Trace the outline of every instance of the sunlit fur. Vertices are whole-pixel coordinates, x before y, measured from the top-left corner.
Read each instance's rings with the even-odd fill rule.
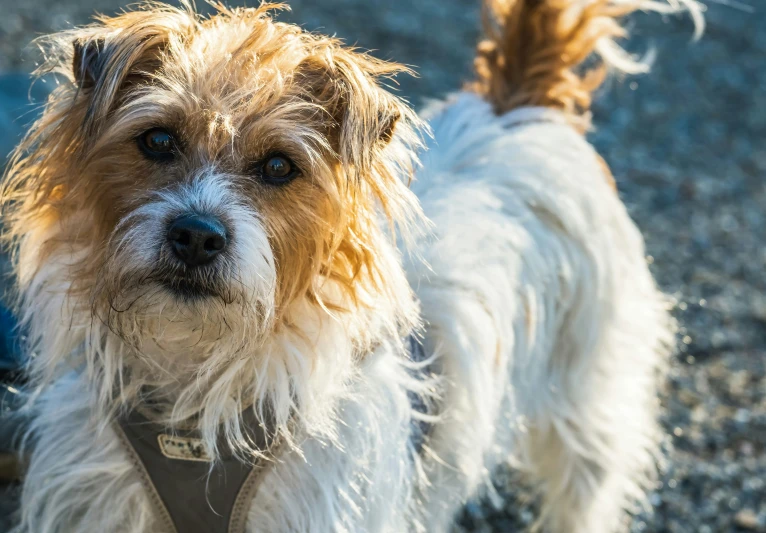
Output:
[[[61,82],[8,165],[2,199],[9,241],[15,245],[20,311],[30,347],[31,407],[37,413],[26,444],[32,458],[25,479],[18,533],[79,532],[160,533],[146,491],[111,429],[114,416],[151,398],[164,408],[164,421],[171,427],[194,417],[213,455],[221,434],[245,461],[263,454],[244,436],[239,415],[246,408],[274,419],[273,436],[281,442],[249,510],[248,532],[447,532],[461,504],[481,490],[495,466],[511,459],[544,494],[540,525],[557,533],[605,533],[618,530],[649,480],[656,443],[656,378],[673,335],[664,302],[645,265],[642,239],[613,190],[599,158],[581,135],[595,78],[574,73],[594,49],[610,67],[632,72],[642,68],[611,41],[622,33],[614,18],[639,7],[667,12],[684,6],[698,13],[692,1],[630,3],[620,0],[486,0],[488,42],[480,45],[475,84],[426,113],[434,137],[422,151],[423,123],[380,83],[404,69],[271,19],[275,6],[232,10],[219,6],[217,15],[204,20],[191,9],[152,5],[40,40],[47,57],[40,73],[55,73]],[[164,237],[168,222],[186,212],[218,216],[231,235],[231,245],[214,263],[190,271],[174,261]],[[140,152],[135,137],[155,126],[171,130],[179,140],[179,155],[172,163],[151,161]],[[275,151],[289,155],[302,171],[291,183],[279,186],[261,181],[253,165]],[[409,362],[401,339],[412,332],[422,338],[429,361]],[[421,454],[413,447],[413,421],[429,419],[430,433]],[[411,393],[426,394],[428,414],[412,412]],[[189,282],[201,291],[180,291]]]
[[[558,109],[568,116],[575,127],[584,131],[590,124],[589,111],[594,91],[602,84],[609,68],[633,74],[648,72],[651,55],[639,60],[624,51],[613,39],[627,36],[627,32],[619,23],[619,19],[639,9],[668,13],[689,10],[693,16],[698,37],[704,28],[700,5],[693,0],[597,0],[487,0],[484,4],[484,30],[487,38],[478,45],[475,63],[477,78],[469,88],[483,95],[493,104],[495,112],[502,113],[523,106],[543,106]],[[600,60],[583,68],[583,64],[595,52]]]

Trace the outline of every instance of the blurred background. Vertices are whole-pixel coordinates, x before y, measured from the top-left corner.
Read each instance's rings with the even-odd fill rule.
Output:
[[[653,46],[659,54],[651,75],[609,82],[594,109],[596,130],[589,137],[612,168],[621,196],[646,236],[650,263],[661,287],[679,301],[676,312],[681,325],[678,354],[673,358],[663,402],[663,423],[668,435],[661,484],[650,496],[654,509],[633,518],[633,533],[687,532],[694,533],[766,532],[766,178],[766,1],[708,0],[707,29],[701,41],[691,44],[692,24],[683,17],[638,16],[630,21],[630,48],[640,53]],[[334,34],[381,57],[412,65],[421,77],[400,79],[400,93],[418,108],[426,100],[453,92],[470,76],[473,47],[478,37],[478,0],[292,0],[293,11],[280,17],[309,29]],[[30,40],[41,34],[86,23],[95,11],[111,14],[126,4],[119,0],[2,0],[0,10],[0,153],[7,154],[34,115],[34,104],[48,92],[44,82],[30,90],[29,74],[38,58]],[[455,532],[525,532],[535,517],[534,501],[511,470],[496,472],[493,485],[507,503],[498,510],[482,499],[467,505]],[[0,369],[14,366],[12,338],[0,332]],[[10,330],[11,318],[0,310],[0,331]],[[0,504],[12,502],[12,491],[0,496]],[[0,510],[0,532],[4,532],[4,516]]]

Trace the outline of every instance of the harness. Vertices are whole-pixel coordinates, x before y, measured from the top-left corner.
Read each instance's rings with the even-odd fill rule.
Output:
[[[165,425],[152,420],[138,409],[133,409],[114,424],[121,443],[134,465],[150,497],[151,503],[164,531],[171,533],[245,533],[247,514],[271,458],[275,456],[275,446],[253,463],[245,463],[224,444],[217,460],[213,462],[204,447],[199,430],[183,429],[170,432]],[[242,415],[242,425],[255,449],[266,450],[269,444],[267,436],[269,428],[257,420],[253,409],[246,409]],[[411,438],[413,448],[419,455],[431,425],[423,421],[413,420]],[[406,342],[411,362],[421,363],[426,359],[422,344],[411,335]],[[425,399],[414,393],[410,393],[410,402],[414,412],[425,414],[427,410]]]
[[[260,457],[253,463],[244,462],[228,448],[223,449],[214,463],[203,446],[201,436],[197,430],[180,430],[170,433],[164,425],[151,420],[137,410],[133,410],[119,420],[116,428],[122,444],[134,464],[149,495],[156,514],[167,533],[244,533],[249,505],[254,497],[268,460]],[[243,412],[243,423],[254,446],[258,449],[266,449],[268,445],[265,427],[257,421],[252,408]]]

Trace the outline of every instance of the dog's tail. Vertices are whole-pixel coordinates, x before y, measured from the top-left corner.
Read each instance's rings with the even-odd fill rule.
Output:
[[[588,129],[592,94],[601,84],[609,68],[629,73],[639,73],[648,70],[649,59],[638,60],[615,43],[615,39],[626,36],[626,32],[618,21],[636,10],[670,13],[689,11],[692,15],[698,36],[703,29],[702,6],[695,0],[484,0],[483,20],[485,39],[478,44],[475,63],[476,77],[470,88],[486,98],[499,114],[521,106],[542,106],[560,109],[582,130]],[[595,66],[591,63],[594,55],[597,60]]]

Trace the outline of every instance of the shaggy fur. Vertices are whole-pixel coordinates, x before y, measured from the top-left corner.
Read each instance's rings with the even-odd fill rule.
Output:
[[[434,135],[422,150],[424,123],[379,82],[404,69],[270,18],[275,5],[232,10],[219,6],[217,16],[203,20],[190,9],[152,5],[42,40],[47,60],[41,73],[54,72],[64,79],[10,162],[2,198],[10,240],[15,244],[21,315],[29,332],[35,420],[27,442],[31,455],[17,533],[89,532],[160,533],[146,493],[111,427],[115,416],[150,399],[162,408],[162,420],[171,428],[195,420],[213,457],[221,436],[247,461],[263,455],[244,435],[240,414],[246,408],[275,419],[271,437],[287,442],[272,461],[250,508],[248,532],[446,532],[461,504],[481,489],[495,465],[510,460],[538,484],[544,499],[540,525],[556,533],[617,531],[650,479],[657,439],[655,382],[673,335],[665,304],[647,269],[641,237],[612,189],[603,163],[583,137],[591,94],[602,77],[582,70],[581,63],[596,50],[606,66],[634,72],[645,69],[611,40],[623,34],[615,19],[638,8],[665,12],[687,8],[699,17],[699,6],[690,0],[666,3],[619,0],[487,0],[485,41],[479,45],[476,80],[467,90],[424,114]],[[218,216],[232,237],[226,253],[205,267],[180,268],[164,240],[167,223],[185,212]],[[174,132],[177,154],[170,163],[147,160],[134,138],[157,126]],[[288,154],[301,173],[286,185],[267,184],[258,178],[254,165],[275,152]],[[430,360],[408,362],[402,339],[413,332],[421,336]],[[414,447],[413,422],[426,419],[431,427],[423,450]],[[429,413],[412,411],[412,393],[428,397]],[[178,288],[190,284],[200,290],[191,295]]]

